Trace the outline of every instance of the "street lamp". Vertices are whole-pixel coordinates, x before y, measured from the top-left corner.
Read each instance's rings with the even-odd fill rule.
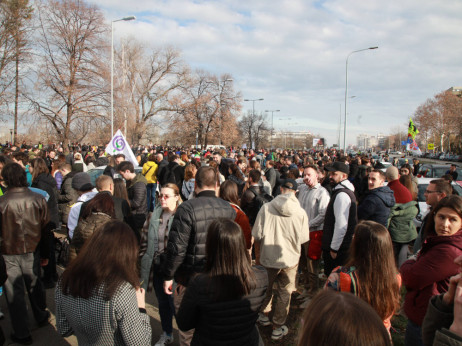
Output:
[[[13,129],[10,129],[10,148],[12,146],[13,140]]]
[[[244,99],[245,102],[252,102],[253,104],[253,115],[255,115],[255,101],[262,101],[265,99],[261,98],[259,99]]]
[[[378,46],[374,46],[376,47],[371,47],[363,49],[353,51],[349,53],[346,59],[346,77],[345,98],[345,102],[344,113],[345,111],[344,118],[344,154],[346,154],[346,137],[347,117],[347,108],[348,88],[348,60],[351,55],[355,53],[363,51],[370,50],[378,49]]]
[[[129,21],[134,20],[137,18],[134,16],[128,16],[130,17],[125,17],[120,19],[114,20],[111,23],[111,139],[114,135],[114,127],[113,106],[113,78],[114,70],[113,72],[114,62],[114,44],[113,31],[114,25],[113,27],[114,22],[123,21]]]
[[[270,151],[273,147],[272,145],[273,141],[272,143],[273,135],[273,122],[274,112],[280,112],[280,110],[265,110],[266,113],[271,112],[272,116],[271,121],[272,119],[271,125],[271,129],[270,146]]]

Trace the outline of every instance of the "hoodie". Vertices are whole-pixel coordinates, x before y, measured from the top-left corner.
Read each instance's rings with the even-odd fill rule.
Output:
[[[294,193],[278,195],[274,200],[263,205],[258,214],[252,230],[252,234],[256,241],[260,242],[260,262],[264,267],[279,269],[288,268],[294,266],[299,262],[301,251],[301,245],[309,240],[309,231],[308,216],[300,204]]]
[[[390,209],[394,206],[396,202],[394,196],[394,192],[387,186],[383,186],[368,191],[362,203],[358,207],[358,220],[365,220],[374,221],[383,225],[386,227],[388,226],[388,220],[390,213]]]

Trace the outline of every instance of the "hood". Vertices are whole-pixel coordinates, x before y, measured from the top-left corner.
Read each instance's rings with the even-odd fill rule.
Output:
[[[379,198],[384,202],[385,206],[390,208],[394,206],[396,202],[395,199],[393,191],[387,186],[383,186],[369,191],[369,194],[373,194]]]
[[[420,252],[424,251],[424,247],[425,245],[425,250],[427,250],[433,246],[437,245],[438,244],[448,244],[453,246],[459,249],[460,250],[462,250],[462,230],[459,230],[458,232],[451,236],[439,236],[435,234],[437,233],[430,234],[425,241],[422,247],[422,251]]]
[[[130,187],[139,182],[141,182],[147,185],[147,181],[145,177],[140,173],[139,173],[129,182],[127,182],[127,187]]]
[[[300,204],[294,193],[290,193],[288,194],[282,194],[277,196],[274,200],[270,202],[272,207],[275,208],[278,213],[282,216],[291,216],[296,214],[294,213],[300,209]]]
[[[355,191],[355,189],[352,183],[348,180],[344,180],[335,186],[333,190],[341,189],[342,188],[346,188],[352,191]]]

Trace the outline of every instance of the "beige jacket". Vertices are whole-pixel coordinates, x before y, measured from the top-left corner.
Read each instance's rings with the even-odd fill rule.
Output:
[[[264,267],[280,269],[292,267],[298,264],[301,252],[301,244],[306,243],[309,239],[309,222],[307,214],[300,204],[294,193],[278,195],[274,200],[263,205],[258,214],[252,232],[253,236],[257,242],[260,242],[260,262]]]

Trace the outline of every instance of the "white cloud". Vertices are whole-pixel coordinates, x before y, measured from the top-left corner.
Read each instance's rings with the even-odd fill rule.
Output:
[[[153,45],[172,45],[182,50],[185,61],[195,68],[203,68],[217,74],[229,73],[233,75],[236,89],[241,91],[245,98],[265,98],[263,102],[256,103],[256,110],[279,109],[278,118],[291,117],[298,124],[292,128],[313,129],[326,137],[329,143],[336,143],[340,103],[343,111],[345,80],[345,59],[349,52],[377,45],[379,50],[360,52],[349,58],[349,94],[358,96],[349,102],[348,143],[354,143],[356,134],[363,132],[387,132],[393,127],[405,124],[418,105],[439,92],[462,82],[460,78],[462,48],[459,37],[462,24],[462,2],[455,0],[437,2],[430,0],[385,1],[371,0],[328,0],[310,1],[296,0],[270,1],[258,0],[254,1],[146,0],[131,2],[116,0],[94,0],[103,10],[108,20],[134,14],[139,19],[135,22],[117,23],[115,37],[130,34]],[[277,120],[275,126],[287,127],[287,122]],[[252,108],[249,102],[244,108]]]

